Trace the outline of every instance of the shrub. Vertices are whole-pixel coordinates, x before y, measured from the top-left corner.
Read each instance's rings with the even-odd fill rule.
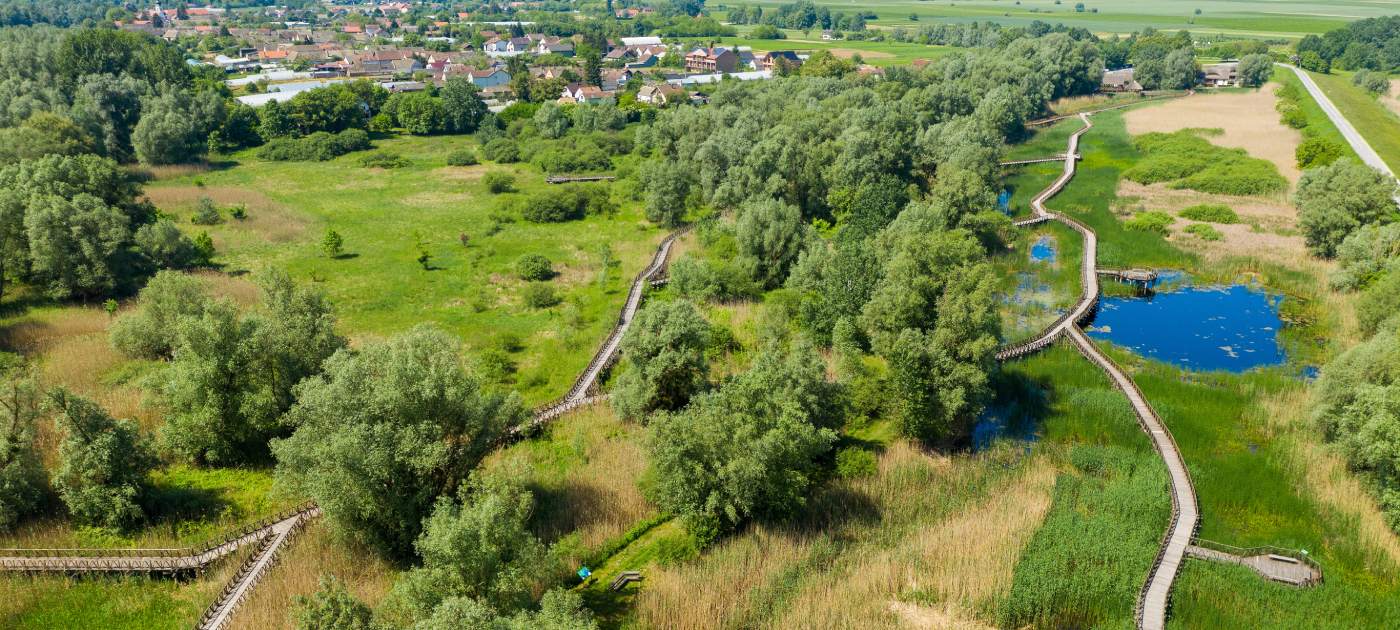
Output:
[[[1172,217],[1167,213],[1156,211],[1148,211],[1139,213],[1130,219],[1124,222],[1124,227],[1130,230],[1149,232],[1154,232],[1165,236],[1170,233],[1169,228],[1173,221]]]
[[[1390,83],[1389,79],[1385,74],[1369,70],[1361,70],[1354,74],[1351,81],[1353,85],[1360,87],[1373,95],[1380,95],[1388,93],[1390,89]]]
[[[500,194],[514,191],[515,178],[512,174],[504,171],[492,171],[485,174],[481,180],[491,194]]]
[[[1239,218],[1236,212],[1228,206],[1221,204],[1198,204],[1186,208],[1180,211],[1179,215],[1185,219],[1196,221],[1223,224],[1232,224],[1239,223]]]
[[[516,271],[520,278],[527,281],[541,281],[550,279],[554,274],[550,260],[540,254],[531,254],[520,257],[516,263]]]
[[[218,208],[210,198],[206,197],[202,197],[197,204],[196,209],[191,218],[191,222],[196,225],[214,225],[222,222],[222,218]]]
[[[750,31],[750,37],[756,39],[786,39],[786,33],[772,25],[766,24],[761,24]]]
[[[368,134],[364,130],[351,128],[336,134],[325,132],[317,132],[301,138],[283,137],[274,139],[263,146],[257,154],[260,159],[271,161],[325,161],[352,152],[371,148]]]
[[[1357,302],[1356,309],[1359,327],[1362,333],[1369,336],[1377,333],[1385,322],[1400,313],[1400,272],[1392,271],[1376,281],[1361,294]]]
[[[669,271],[672,286],[681,295],[700,302],[723,302],[757,296],[761,291],[750,269],[737,261],[715,262],[697,259],[687,256],[679,259],[672,264]]]
[[[476,153],[470,149],[460,149],[450,154],[447,159],[447,164],[451,166],[468,166],[475,165],[479,163]]]
[[[607,185],[567,185],[547,189],[531,195],[525,202],[522,214],[526,220],[538,223],[553,223],[581,219],[587,214],[608,214],[615,210],[616,206],[612,201]]]
[[[411,164],[407,159],[395,153],[381,151],[365,155],[360,158],[360,165],[366,168],[375,168],[392,169],[405,167]]]
[[[1134,143],[1145,155],[1138,163],[1124,172],[1124,177],[1142,184],[1169,182],[1172,188],[1188,189],[1217,194],[1248,195],[1267,194],[1283,191],[1287,186],[1287,182],[1270,162],[1248,156],[1243,150],[1222,148],[1211,143],[1202,136],[1202,130],[1188,129],[1172,133],[1149,133],[1135,139]]]
[[[522,299],[526,306],[537,309],[549,308],[558,304],[562,301],[550,285],[538,282],[531,282],[526,284],[522,291]]]
[[[1321,137],[1312,137],[1304,140],[1295,151],[1295,158],[1299,169],[1306,169],[1330,164],[1340,158],[1343,154],[1344,148],[1337,143]]]
[[[877,468],[876,458],[870,451],[856,447],[848,447],[838,450],[836,458],[836,470],[839,477],[847,479],[851,479],[870,476],[874,474]]]
[[[1224,235],[1217,229],[1210,225],[1205,223],[1195,223],[1184,228],[1185,232],[1192,234],[1206,241],[1217,241],[1222,240]]]
[[[506,138],[496,138],[487,143],[482,150],[485,157],[492,161],[500,163],[511,163],[520,161],[520,150],[518,145],[513,141]]]
[[[611,168],[611,161],[606,152],[595,144],[588,142],[578,142],[571,148],[557,144],[536,152],[531,158],[531,162],[547,173],[558,173],[604,171]]]

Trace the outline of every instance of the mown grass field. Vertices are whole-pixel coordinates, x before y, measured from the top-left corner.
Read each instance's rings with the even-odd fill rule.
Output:
[[[207,229],[187,223],[195,203],[206,195],[222,205],[247,204],[248,219],[209,227],[225,272],[237,274],[270,266],[283,268],[298,281],[316,283],[336,307],[342,331],[357,340],[389,335],[431,322],[461,338],[470,353],[499,346],[508,335],[520,340],[521,349],[512,356],[517,370],[511,385],[532,405],[563,394],[611,328],[633,275],[644,266],[664,232],[643,219],[637,203],[624,200],[616,214],[557,224],[535,224],[497,214],[498,200],[479,181],[490,169],[514,172],[519,196],[546,187],[542,172],[528,165],[449,167],[445,158],[457,148],[474,148],[474,141],[464,137],[434,137],[395,137],[375,141],[378,149],[409,157],[410,166],[391,170],[362,168],[357,153],[326,162],[265,162],[246,152],[232,156],[232,164],[210,171],[160,179],[148,186],[148,193],[161,210],[175,215],[191,232]],[[556,277],[549,281],[564,302],[544,310],[527,307],[520,298],[525,283],[515,275],[514,263],[525,254],[541,254],[553,261]],[[322,253],[318,244],[328,228],[343,236],[345,253],[333,260]],[[416,261],[420,242],[431,257],[427,270]],[[605,246],[618,266],[605,266]]]
[[[859,54],[865,63],[876,66],[906,65],[917,59],[930,60],[956,51],[957,48],[890,41],[822,40],[820,31],[816,31],[805,34],[798,30],[786,29],[787,39],[756,39],[745,37],[745,33],[752,27],[740,27],[740,36],[716,38],[717,44],[737,47],[746,46],[757,52],[777,50],[792,50],[804,55],[818,50],[827,50],[840,57],[849,57],[854,54]]]
[[[1077,2],[1048,0],[962,0],[955,2],[933,2],[914,0],[877,0],[866,2],[824,0],[816,3],[836,11],[871,10],[879,17],[867,23],[874,28],[915,27],[934,20],[958,22],[989,21],[1015,26],[1024,26],[1036,20],[1085,28],[1097,33],[1129,33],[1149,26],[1161,30],[1189,30],[1196,34],[1216,33],[1245,36],[1298,38],[1306,34],[1319,34],[1358,19],[1396,13],[1398,6],[1392,1],[1340,0],[1336,2],[1305,0],[1283,4],[1266,0],[1204,0],[1186,3],[1169,0],[1085,0],[1083,12],[1074,9]],[[757,4],[767,10],[785,3],[781,0],[761,0],[734,4]]]

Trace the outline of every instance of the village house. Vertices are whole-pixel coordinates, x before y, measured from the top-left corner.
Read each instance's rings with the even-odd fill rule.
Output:
[[[1137,92],[1142,91],[1142,87],[1134,78],[1134,68],[1125,68],[1123,69],[1105,71],[1101,83],[1100,90],[1104,92]]]
[[[738,63],[738,57],[731,49],[717,47],[715,48],[698,48],[687,54],[685,58],[685,66],[688,71],[695,72],[706,72],[711,73],[718,72],[727,73],[736,71]]]
[[[573,43],[568,40],[557,38],[547,38],[538,42],[534,52],[541,55],[548,54],[556,54],[567,57],[572,57],[575,53],[575,49]]]
[[[1203,85],[1210,87],[1222,87],[1239,86],[1240,82],[1238,74],[1239,61],[1226,61],[1215,64],[1210,64],[1202,66],[1203,76]]]
[[[669,84],[649,84],[639,89],[636,98],[638,102],[659,106],[675,103],[683,103],[688,99],[687,92],[683,87]]]
[[[801,67],[802,61],[794,51],[786,50],[781,51],[771,51],[755,55],[753,66],[754,70],[761,70],[774,71],[779,64],[784,64],[791,68]]]
[[[615,94],[603,90],[595,86],[576,83],[566,85],[558,102],[562,104],[572,103],[589,104],[598,104],[612,102]]]

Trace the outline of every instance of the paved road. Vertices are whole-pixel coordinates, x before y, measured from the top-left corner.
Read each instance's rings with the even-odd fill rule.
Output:
[[[1363,162],[1376,169],[1395,177],[1394,172],[1324,93],[1309,74],[1298,67],[1287,64],[1280,64],[1294,72],[1314,99],[1328,116]]]

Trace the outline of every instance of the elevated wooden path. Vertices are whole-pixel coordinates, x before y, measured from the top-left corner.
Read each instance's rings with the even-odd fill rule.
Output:
[[[1305,554],[1290,550],[1271,547],[1240,548],[1204,540],[1198,539],[1185,550],[1189,557],[1225,563],[1236,564],[1250,568],[1260,575],[1270,580],[1294,586],[1305,587],[1320,584],[1323,579],[1321,568]]]
[[[613,181],[617,177],[610,175],[586,175],[564,176],[547,176],[546,182],[550,184],[557,184],[579,182]]]
[[[1007,161],[1000,162],[998,166],[1005,167],[1041,163],[1058,162],[1066,160],[1066,154],[1057,154],[1057,155],[1046,157]],[[1074,160],[1082,159],[1082,156],[1074,155]]]
[[[202,572],[211,564],[234,554],[247,545],[256,549],[198,621],[196,627],[201,630],[219,630],[225,626],[249,593],[267,573],[290,540],[311,520],[322,515],[319,507],[309,502],[244,527],[223,537],[193,548],[159,549],[0,549],[0,571],[24,572],[97,573],[143,573],[174,576]],[[652,260],[633,280],[616,324],[585,369],[564,396],[534,410],[530,421],[509,430],[496,445],[502,445],[527,435],[546,423],[580,407],[601,402],[606,396],[593,393],[602,374],[617,358],[622,338],[640,308],[646,287],[665,270],[675,240],[688,231],[688,226],[668,234],[661,242]]]
[[[1321,569],[1310,559],[1291,556],[1288,551],[1269,548],[1241,550],[1193,538],[1199,523],[1199,510],[1195,489],[1181,453],[1170,432],[1131,377],[1106,354],[1094,344],[1079,326],[1096,309],[1100,288],[1098,279],[1101,275],[1134,282],[1151,283],[1159,277],[1155,271],[1142,269],[1098,269],[1097,264],[1097,235],[1085,225],[1069,217],[1049,211],[1043,204],[1065,187],[1074,175],[1080,138],[1093,127],[1089,117],[1093,112],[1078,114],[1084,126],[1069,137],[1063,174],[1032,201],[1033,217],[1015,222],[1016,226],[1027,226],[1050,220],[1060,221],[1083,236],[1082,285],[1081,295],[1072,308],[1030,340],[1002,348],[996,356],[1001,362],[1027,356],[1065,337],[1087,358],[1105,372],[1113,383],[1128,399],[1140,424],[1166,466],[1172,503],[1171,517],[1152,567],[1139,593],[1135,611],[1135,626],[1147,630],[1161,630],[1165,628],[1171,590],[1182,563],[1187,556],[1248,566],[1268,578],[1300,586],[1309,586],[1322,581]]]
[[[1005,348],[996,354],[999,360],[1008,360],[1025,356],[1046,347],[1062,336],[1067,336],[1077,349],[1106,373],[1115,386],[1126,395],[1141,426],[1148,435],[1167,468],[1172,504],[1171,518],[1146,582],[1140,590],[1135,610],[1136,625],[1145,630],[1161,630],[1165,628],[1170,592],[1199,522],[1199,514],[1195,490],[1179,450],[1170,433],[1133,380],[1089,339],[1077,325],[1092,313],[1100,293],[1096,234],[1085,225],[1069,217],[1049,211],[1043,204],[1064,188],[1076,173],[1076,160],[1066,157],[1063,174],[1032,201],[1031,206],[1037,217],[1059,221],[1080,233],[1083,239],[1082,282],[1081,296],[1072,308],[1031,341]],[[1084,125],[1068,139],[1067,157],[1078,154],[1080,138],[1093,127],[1087,112],[1078,115]]]

